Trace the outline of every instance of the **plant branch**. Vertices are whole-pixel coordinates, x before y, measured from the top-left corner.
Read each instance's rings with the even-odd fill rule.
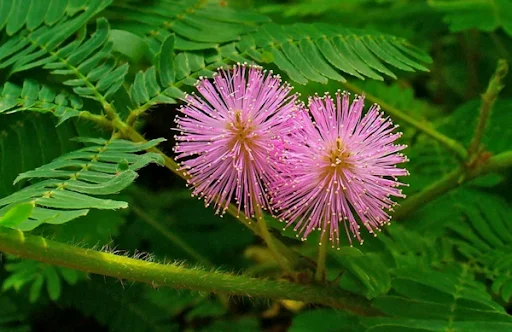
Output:
[[[325,279],[325,267],[327,250],[328,242],[328,235],[327,231],[324,230],[321,235],[319,246],[318,250],[319,249],[317,261],[317,268],[315,274],[315,280],[319,282],[323,282]]]
[[[487,160],[480,160],[480,164],[477,163],[474,168],[470,168],[460,167],[446,175],[438,181],[429,186],[422,191],[408,198],[399,206],[398,206],[392,216],[397,219],[402,219],[411,213],[434,199],[472,179],[493,172],[498,172],[508,168],[512,167],[512,150],[501,153],[492,157]]]
[[[497,98],[499,93],[503,88],[502,80],[507,75],[508,69],[508,65],[506,61],[501,58],[498,62],[496,70],[490,80],[486,92],[481,96],[482,100],[482,104],[480,109],[478,122],[475,131],[473,138],[468,149],[469,158],[471,158],[470,163],[475,159],[480,151],[480,146],[483,135],[484,135],[486,126],[494,104]]]
[[[402,111],[397,109],[380,99],[370,94],[365,94],[367,99],[374,103],[380,104],[381,108],[394,117],[401,120],[423,132],[440,143],[447,149],[453,152],[460,161],[464,161],[467,159],[468,155],[465,148],[459,143],[453,139],[439,132],[428,124],[419,121],[409,116]],[[364,94],[363,90],[356,86],[347,82],[343,83],[347,88],[359,94]]]
[[[344,292],[338,289],[325,287],[300,285],[288,282],[260,279],[220,272],[186,268],[178,265],[160,264],[107,253],[94,250],[75,247],[37,236],[25,235],[22,231],[5,228],[0,228],[0,251],[18,256],[43,262],[48,264],[66,267],[86,272],[108,276],[116,278],[146,283],[156,287],[186,288],[193,290],[226,294],[277,299],[285,299],[322,304],[352,312],[356,314],[370,316],[379,315],[378,311],[372,308],[370,302],[363,297]]]

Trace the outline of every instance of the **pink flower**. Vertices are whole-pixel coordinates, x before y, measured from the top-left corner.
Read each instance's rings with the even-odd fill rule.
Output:
[[[238,64],[229,70],[220,69],[213,77],[213,81],[201,77],[196,84],[200,96],[193,95],[185,97],[188,104],[181,108],[181,114],[176,119],[179,134],[176,138],[175,152],[182,168],[187,174],[193,187],[193,196],[204,198],[206,207],[212,203],[216,208],[216,213],[224,214],[233,198],[238,206],[238,213],[242,210],[246,216],[253,216],[269,206],[266,191],[267,185],[276,177],[280,162],[281,151],[284,146],[284,139],[288,133],[294,129],[296,111],[303,106],[296,103],[297,96],[289,93],[293,89],[287,84],[282,84],[280,77],[264,71],[259,67]]]
[[[285,167],[281,179],[275,182],[272,189],[272,201],[274,210],[282,221],[286,221],[287,226],[294,224],[294,229],[301,234],[303,240],[313,231],[317,229],[329,233],[329,238],[333,245],[339,246],[340,224],[344,225],[350,244],[352,244],[350,233],[362,244],[360,224],[375,235],[374,231],[390,221],[388,213],[396,203],[391,200],[390,196],[405,197],[397,187],[403,185],[396,177],[408,175],[407,170],[395,166],[408,160],[399,152],[407,146],[392,144],[402,134],[393,132],[398,126],[394,126],[390,120],[384,116],[377,104],[372,105],[363,117],[364,96],[356,96],[351,106],[348,92],[336,93],[336,103],[328,94],[324,99],[317,96],[309,99],[310,114],[304,113],[301,130],[292,132],[284,156]]]

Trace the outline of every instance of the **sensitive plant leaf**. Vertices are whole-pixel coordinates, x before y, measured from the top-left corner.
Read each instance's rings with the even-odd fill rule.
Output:
[[[364,253],[357,249],[352,247],[344,247],[337,251],[331,250],[328,252],[330,257],[334,259],[339,264],[338,269],[342,268],[351,274],[346,273],[340,281],[342,288],[345,282],[344,278],[354,278],[355,280],[363,285],[363,292],[368,298],[372,298],[387,293],[391,286],[391,277],[388,271],[388,267],[382,262],[382,258],[378,255],[373,253]]]
[[[383,34],[379,35],[362,30],[351,30],[334,25],[324,24],[298,24],[281,26],[274,24],[265,25],[256,33],[244,36],[240,42],[235,43],[236,49],[225,46],[221,50],[221,54],[234,61],[246,59],[260,62],[264,52],[272,53],[272,61],[295,81],[302,84],[312,81],[326,83],[328,78],[344,82],[347,80],[341,74],[346,73],[361,79],[367,77],[378,80],[384,80],[380,73],[396,78],[395,76],[383,63],[406,71],[423,70],[429,70],[421,63],[428,63],[432,61],[428,55],[411,45],[406,40]],[[253,57],[255,51],[260,54]]]
[[[8,210],[6,212],[3,216],[0,216],[0,226],[5,227],[15,228],[22,223],[28,219],[32,214],[34,207],[33,203],[23,203],[14,206]]]
[[[0,199],[0,215],[4,215],[13,206],[22,203],[32,204],[34,208],[29,218],[15,227],[23,231],[31,230],[44,223],[55,224],[61,224],[87,214],[90,209],[113,209],[126,208],[128,203],[93,197],[116,194],[132,183],[137,176],[136,171],[150,163],[164,164],[163,157],[155,153],[147,153],[137,154],[160,143],[164,139],[158,139],[143,143],[135,143],[119,139],[79,138],[82,143],[94,143],[76,151],[61,156],[51,162],[36,169],[21,174],[15,179],[15,183],[27,179],[37,179],[41,180],[16,192],[9,196]],[[118,172],[118,162],[129,163],[128,170]]]
[[[218,43],[223,43],[239,39],[241,35],[256,30],[259,25],[269,21],[269,18],[253,12],[233,9],[228,6],[220,6],[218,2],[212,1],[199,2],[192,0],[160,0],[152,2],[151,10],[141,10],[139,3],[133,0],[115,2],[104,13],[116,28],[127,30],[140,36],[162,41],[172,33],[180,37],[180,42],[176,45],[180,49],[202,49],[216,47]]]
[[[68,37],[78,28],[71,26],[72,30],[65,30],[70,26],[68,20],[52,27],[44,26],[27,34],[21,34],[0,47],[0,68],[9,68],[10,72],[14,73],[40,67],[49,70],[52,75],[65,77],[63,84],[71,87],[76,94],[84,98],[94,99],[105,106],[108,100],[122,85],[128,70],[128,63],[119,63],[113,55],[113,42],[109,40],[110,32],[110,26],[104,18],[98,18],[96,31],[89,38],[85,29],[69,42]],[[32,94],[32,99],[36,99],[36,94]],[[98,2],[103,0],[90,0]],[[8,104],[9,108],[14,105]]]
[[[20,112],[8,115],[0,114],[0,161],[0,197],[4,197],[22,188],[22,184],[13,185],[13,181],[19,174],[49,162],[63,153],[79,149],[82,145],[69,139],[77,136],[77,131],[86,135],[98,135],[97,130],[89,130],[88,124],[69,121],[62,124],[56,128],[57,121],[51,116],[34,112]]]
[[[427,319],[429,320],[413,319],[387,318],[362,318],[362,324],[368,328],[364,331],[373,332],[395,331],[426,332],[443,332],[448,330],[452,331],[485,332],[504,332],[509,331],[512,325],[508,322],[473,321],[473,320],[449,322],[443,320]]]
[[[6,82],[0,95],[0,113],[10,114],[23,111],[29,111],[43,113],[50,113],[59,118],[58,126],[70,118],[77,117],[86,112],[83,111],[83,101],[77,96],[69,93],[65,91],[57,92],[53,89],[47,86],[38,84],[35,80],[28,79],[23,82],[22,88],[10,82]]]
[[[4,281],[2,285],[2,291],[7,291],[12,289],[18,292],[25,287],[30,286],[29,293],[29,302],[36,303],[42,294],[44,285],[47,294],[52,301],[58,300],[62,293],[62,278],[67,284],[74,285],[80,278],[84,277],[82,273],[70,269],[48,265],[44,263],[28,260],[20,260],[13,258],[9,258],[8,262],[5,266],[5,270],[11,273]]]

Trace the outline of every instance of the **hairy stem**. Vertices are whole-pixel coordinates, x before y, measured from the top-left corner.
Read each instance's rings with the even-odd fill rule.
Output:
[[[88,249],[79,248],[47,239],[37,236],[26,235],[21,231],[5,228],[0,228],[0,251],[18,256],[43,262],[48,264],[66,267],[86,272],[109,276],[116,278],[146,283],[156,287],[186,288],[193,290],[254,297],[262,297],[276,299],[286,299],[321,304],[342,309],[361,315],[377,315],[380,313],[372,308],[369,302],[363,297],[344,292],[336,288],[297,285],[293,283],[253,278],[247,276],[197,269],[189,269],[181,266],[155,263]]]
[[[503,88],[502,80],[507,75],[508,69],[508,63],[502,59],[498,61],[496,70],[489,82],[487,89],[481,97],[482,99],[482,104],[480,109],[478,122],[475,131],[473,138],[468,149],[469,158],[473,159],[469,161],[472,162],[480,151],[480,146],[483,135],[484,135],[486,126],[494,104],[497,98],[499,93]]]
[[[156,230],[166,238],[187,253],[190,257],[194,259],[198,262],[208,267],[214,267],[214,264],[195,250],[184,241],[178,236],[167,229],[157,221],[153,219],[150,215],[137,206],[132,204],[130,207],[133,212],[144,222]]]
[[[367,99],[380,105],[383,110],[395,117],[416,128],[437,141],[447,149],[453,152],[460,161],[464,161],[467,159],[468,155],[465,148],[460,143],[441,133],[429,125],[421,122],[409,116],[402,111],[397,109],[380,99],[370,94],[365,94]],[[347,82],[348,83],[343,83],[347,88],[359,94],[363,94],[365,92],[358,87]]]
[[[322,234],[320,239],[318,256],[317,261],[317,266],[315,274],[315,280],[319,282],[323,282],[325,279],[325,267],[327,250],[328,242],[328,235],[327,231],[323,230]]]
[[[510,167],[512,167],[512,151],[508,151],[494,156],[486,160],[480,160],[481,164],[476,164],[474,168],[469,168],[461,167],[446,175],[420,192],[406,199],[401,206],[396,207],[393,217],[397,219],[402,219],[429,202],[449,191],[476,177],[493,172],[498,172]]]

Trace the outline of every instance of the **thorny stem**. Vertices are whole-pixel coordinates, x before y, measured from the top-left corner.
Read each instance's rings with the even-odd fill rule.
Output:
[[[447,149],[453,152],[460,161],[464,161],[467,159],[468,155],[465,148],[460,143],[441,133],[429,125],[419,121],[409,116],[402,111],[397,109],[380,99],[370,94],[366,94],[366,98],[372,102],[379,104],[381,108],[394,117],[403,121],[416,128],[439,142]],[[347,82],[343,83],[347,88],[359,94],[364,94],[363,90],[356,86]]]
[[[363,297],[345,292],[336,288],[301,285],[289,282],[261,279],[221,272],[186,268],[178,265],[162,264],[135,259],[94,250],[75,247],[37,236],[25,235],[22,231],[5,228],[0,228],[0,251],[50,264],[121,279],[141,282],[149,284],[156,288],[161,287],[184,288],[193,290],[225,294],[278,299],[285,299],[322,304],[352,312],[359,315],[371,316],[380,315],[379,311],[371,307],[370,302]]]
[[[320,239],[318,256],[317,261],[317,266],[315,274],[315,280],[319,282],[323,282],[325,279],[325,268],[326,258],[328,243],[328,233],[325,229],[322,233],[322,234]]]
[[[141,220],[156,230],[166,238],[187,253],[190,257],[194,259],[198,262],[208,267],[216,267],[210,261],[195,250],[184,241],[178,236],[172,232],[167,229],[147,213],[139,207],[133,204],[130,208]]]
[[[408,215],[422,206],[447,192],[477,177],[493,172],[498,172],[510,167],[512,167],[512,151],[508,151],[491,157],[487,161],[485,158],[474,165],[474,168],[469,168],[461,167],[453,171],[446,175],[438,181],[432,184],[418,193],[408,198],[399,206],[395,210],[393,217],[397,219],[400,219]]]
[[[486,92],[481,96],[482,100],[482,104],[480,109],[478,121],[473,138],[468,149],[468,153],[471,163],[477,158],[480,151],[480,144],[485,131],[486,125],[492,110],[494,104],[497,98],[499,93],[503,88],[502,80],[507,75],[508,69],[508,65],[506,61],[501,58],[498,62],[496,70],[490,80]]]

